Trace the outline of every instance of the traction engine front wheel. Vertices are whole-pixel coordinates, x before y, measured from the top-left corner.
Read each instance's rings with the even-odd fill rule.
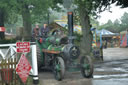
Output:
[[[56,57],[54,61],[54,66],[53,64],[54,70],[54,75],[56,80],[60,81],[64,78],[65,70],[65,64],[63,58],[59,57]]]
[[[88,78],[92,78],[93,76],[93,65],[92,60],[90,56],[83,56],[80,61],[81,67],[81,73],[83,77]]]

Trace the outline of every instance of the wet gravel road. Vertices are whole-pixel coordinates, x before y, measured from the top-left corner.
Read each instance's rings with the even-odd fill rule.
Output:
[[[94,74],[93,78],[89,79],[83,78],[80,73],[81,72],[73,72],[75,73],[70,72],[66,72],[65,77],[66,78],[62,81],[56,81],[54,78],[53,74],[50,72],[39,72],[40,82],[41,85],[128,85],[128,60],[121,60],[119,61],[113,61],[105,62],[95,63],[94,66]]]
[[[70,72],[66,72],[65,77],[62,81],[56,81],[54,78],[53,74],[50,72],[39,72],[40,81],[40,85],[128,85],[128,48],[108,48],[103,50],[104,58],[104,62],[94,63],[94,74],[93,78],[89,79],[85,78],[83,78],[80,72],[76,72],[72,73]],[[121,60],[122,59],[124,60]]]
[[[108,49],[103,49],[103,57],[104,61],[110,61],[115,60],[128,59],[128,48],[106,48]]]

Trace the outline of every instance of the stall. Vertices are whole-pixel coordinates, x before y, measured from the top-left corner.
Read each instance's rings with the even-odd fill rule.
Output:
[[[120,38],[119,33],[114,33],[110,31],[103,29],[101,30],[97,30],[96,33],[99,37],[100,35],[100,47],[106,48],[109,47],[119,47],[119,42]]]
[[[120,47],[128,47],[128,31],[123,31],[121,32],[120,33]]]

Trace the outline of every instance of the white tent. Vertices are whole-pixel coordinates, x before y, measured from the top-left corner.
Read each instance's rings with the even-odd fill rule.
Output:
[[[101,36],[104,37],[109,37],[117,35],[120,35],[118,33],[114,33],[110,31],[103,29],[101,30],[96,30],[96,34]]]

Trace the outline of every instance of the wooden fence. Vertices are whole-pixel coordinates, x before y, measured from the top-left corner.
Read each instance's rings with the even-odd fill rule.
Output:
[[[18,85],[16,84],[17,80],[16,70],[14,69],[16,69],[17,59],[15,58],[13,59],[2,59],[0,63],[0,79],[1,77],[0,85]]]

